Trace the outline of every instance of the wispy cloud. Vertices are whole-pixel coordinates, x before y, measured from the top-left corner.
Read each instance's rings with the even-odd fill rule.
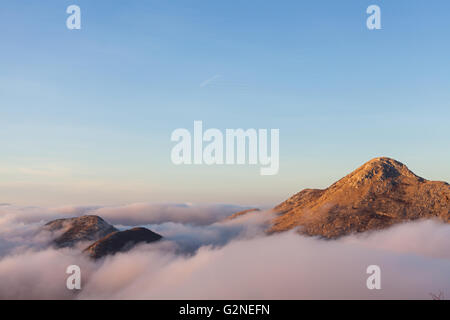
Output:
[[[73,168],[68,165],[64,165],[53,163],[48,162],[36,161],[36,164],[29,163],[18,165],[19,164],[3,163],[5,162],[0,163],[0,174],[10,175],[14,175],[18,177],[30,177],[34,176],[43,177],[57,177],[55,178],[72,176],[74,172]]]
[[[202,88],[206,87],[215,81],[221,78],[222,76],[218,74],[204,81],[200,84],[201,89]]]

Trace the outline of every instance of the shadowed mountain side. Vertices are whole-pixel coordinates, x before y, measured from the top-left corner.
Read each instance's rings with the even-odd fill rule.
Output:
[[[279,216],[273,220],[273,225],[268,232],[278,232],[300,227],[299,231],[307,235],[334,238],[353,233],[385,228],[394,224],[412,220],[435,218],[450,223],[450,185],[445,182],[429,181],[417,176],[403,164],[390,158],[382,157],[373,159],[326,189],[305,189],[274,208]]]
[[[117,231],[112,233],[97,241],[84,250],[84,252],[88,253],[92,258],[97,259],[101,258],[107,255],[114,254],[118,252],[124,252],[129,250],[139,243],[149,243],[154,242],[160,240],[162,236],[147,229],[138,227],[139,228],[135,228],[123,231]]]
[[[71,247],[76,243],[82,241],[95,241],[113,232],[118,230],[109,224],[100,217],[92,215],[78,217],[65,219],[59,219],[51,221],[44,225],[43,230],[44,230],[60,234],[51,242],[59,248],[66,247]]]

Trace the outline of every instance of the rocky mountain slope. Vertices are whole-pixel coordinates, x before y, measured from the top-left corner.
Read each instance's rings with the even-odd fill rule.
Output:
[[[65,219],[60,219],[48,222],[42,229],[55,233],[57,235],[53,242],[54,245],[60,248],[65,247],[71,247],[76,243],[82,241],[95,241],[113,232],[118,230],[109,224],[100,217],[92,215],[85,216]]]
[[[450,224],[450,185],[445,182],[429,181],[417,176],[403,164],[390,158],[383,157],[373,159],[326,189],[305,189],[274,208],[278,215],[274,220],[269,232],[278,232],[300,227],[299,231],[307,235],[334,238],[352,233],[384,228],[402,222],[426,218],[437,218]]]
[[[97,259],[101,258],[107,255],[114,254],[118,252],[124,252],[131,249],[131,248],[140,243],[149,243],[154,242],[160,240],[162,236],[149,230],[145,228],[134,228],[129,230],[121,231],[117,231],[112,233],[97,241],[84,250],[84,251],[88,253],[92,258]]]

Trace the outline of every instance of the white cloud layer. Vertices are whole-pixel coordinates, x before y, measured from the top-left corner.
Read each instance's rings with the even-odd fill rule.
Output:
[[[32,213],[40,212],[38,208],[13,208],[14,218],[4,212],[8,206],[0,208],[0,298],[119,299],[330,299],[431,299],[430,293],[442,291],[448,299],[450,292],[450,225],[434,221],[423,221],[404,224],[382,231],[355,236],[350,236],[334,241],[301,236],[294,232],[290,232],[268,236],[262,232],[270,216],[267,212],[248,215],[236,220],[223,222],[216,218],[206,218],[207,213],[193,214],[203,225],[196,225],[172,212],[169,216],[177,222],[169,222],[157,215],[147,219],[139,208],[132,218],[127,216],[137,207],[124,206],[120,209],[102,211],[105,219],[130,223],[141,218],[140,225],[146,224],[153,230],[165,236],[165,240],[155,244],[141,245],[129,252],[118,254],[96,262],[90,260],[81,254],[79,248],[55,250],[44,246],[49,236],[38,232],[41,220],[52,215],[45,211],[39,218],[33,219]],[[67,276],[64,271],[71,263],[81,266],[83,278],[81,291],[77,293],[70,292],[65,286]],[[381,290],[368,290],[366,286],[366,267],[374,264],[381,267]],[[209,214],[216,217],[217,211],[212,210]],[[52,214],[60,216],[61,211]],[[68,210],[69,215],[75,212]]]

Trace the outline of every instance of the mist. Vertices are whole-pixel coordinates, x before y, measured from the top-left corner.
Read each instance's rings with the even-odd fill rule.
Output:
[[[264,232],[272,216],[270,212],[264,211],[246,215],[231,221],[222,219],[226,214],[217,214],[218,208],[198,214],[203,218],[190,220],[185,217],[178,217],[171,221],[148,222],[149,218],[138,219],[139,215],[129,218],[130,209],[126,205],[121,210],[117,208],[109,216],[118,221],[135,221],[164,236],[164,241],[136,246],[133,250],[95,261],[82,254],[80,248],[56,249],[46,246],[51,235],[39,232],[42,223],[30,218],[30,210],[35,213],[40,211],[36,208],[13,208],[16,214],[24,210],[13,219],[4,212],[0,216],[0,298],[17,299],[376,299],[431,299],[430,293],[442,292],[447,299],[450,294],[450,253],[447,248],[450,241],[450,226],[434,220],[420,221],[395,226],[386,230],[344,237],[338,240],[327,240],[302,236],[294,231],[271,235]],[[82,290],[72,292],[66,288],[66,267],[73,264],[79,265],[82,271]],[[369,290],[366,286],[367,275],[366,270],[369,265],[378,265],[381,270],[381,290]],[[45,211],[40,218],[64,215],[60,212]],[[111,222],[107,213],[101,217]],[[127,224],[115,225],[125,229]],[[74,212],[69,210],[68,216]]]

